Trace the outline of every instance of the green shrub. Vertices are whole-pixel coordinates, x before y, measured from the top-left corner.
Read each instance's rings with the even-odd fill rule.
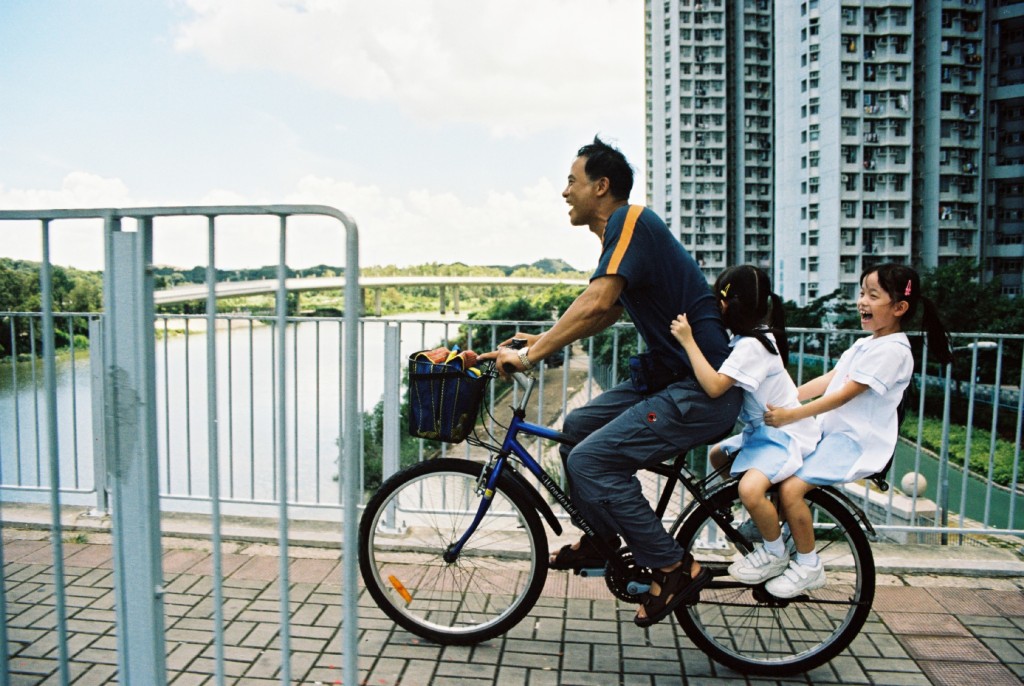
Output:
[[[991,452],[993,482],[1008,487],[1012,482],[1015,447],[1012,442],[996,438],[994,451],[992,451],[992,433],[982,429],[974,428],[971,433],[970,471],[984,478],[988,477]],[[921,439],[921,447],[941,455],[943,440],[943,421],[926,416],[922,424]],[[951,424],[948,433],[948,451],[950,462],[963,466],[967,443],[967,426]],[[901,435],[913,441],[917,439],[918,420],[916,415],[908,412],[907,417],[901,429]],[[1024,475],[1018,474],[1018,482]]]

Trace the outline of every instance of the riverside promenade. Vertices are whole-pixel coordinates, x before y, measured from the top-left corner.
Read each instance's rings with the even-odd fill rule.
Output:
[[[506,635],[469,648],[434,645],[394,626],[363,592],[360,597],[359,682],[368,686],[456,686],[496,684],[503,686],[644,686],[782,683],[763,678],[749,678],[713,663],[687,640],[671,619],[644,631],[632,625],[633,606],[612,599],[602,579],[584,579],[553,571],[540,601],[527,618]],[[873,547],[879,571],[877,591],[869,621],[851,647],[829,664],[783,683],[907,685],[992,686],[1024,684],[1024,561],[1013,548],[878,545]],[[271,537],[248,534],[224,544],[223,567],[225,683],[254,686],[280,684],[278,550]],[[52,551],[48,533],[40,527],[20,527],[5,518],[3,533],[10,685],[59,684]],[[338,547],[324,533],[293,531],[298,541],[288,549],[290,573],[292,684],[341,684],[341,571]],[[112,557],[109,533],[66,534],[64,549],[70,683],[81,686],[118,683]],[[165,536],[164,557],[167,682],[176,686],[215,684],[212,621],[212,561],[209,541],[182,533]]]

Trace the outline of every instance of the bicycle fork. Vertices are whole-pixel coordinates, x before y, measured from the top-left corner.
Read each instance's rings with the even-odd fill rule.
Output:
[[[494,460],[482,469],[477,484],[476,491],[481,498],[473,520],[459,539],[450,545],[442,555],[442,559],[449,564],[453,564],[458,558],[465,545],[475,532],[486,514],[493,500],[502,471],[508,457],[507,453],[498,453]]]

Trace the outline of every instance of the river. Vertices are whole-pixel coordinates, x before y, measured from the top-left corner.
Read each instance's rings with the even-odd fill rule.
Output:
[[[273,327],[254,320],[240,320],[232,327],[216,329],[218,432],[222,497],[271,501],[277,498],[276,367],[273,356],[278,342]],[[286,410],[290,496],[297,501],[324,504],[338,503],[336,481],[341,395],[340,321],[311,321],[289,325],[286,334]],[[205,321],[191,320],[188,334],[172,331],[166,335],[160,322],[156,347],[156,414],[161,493],[187,502],[206,498],[209,492],[206,346]],[[6,487],[4,499],[40,501],[46,495],[32,491],[49,483],[48,453],[42,363],[0,363],[0,480]],[[62,355],[56,363],[60,482],[68,504],[91,504],[94,467],[90,364],[88,351],[77,351],[75,359]],[[389,320],[365,320],[361,327],[360,407],[371,411],[383,395],[384,329]],[[410,315],[393,319],[401,324],[400,361],[401,366],[412,352],[435,345],[458,332],[455,322],[416,322],[425,315]]]
[[[218,367],[219,447],[223,498],[268,501],[276,500],[277,478],[274,350],[277,343],[273,327],[257,322],[244,321],[216,332]],[[310,321],[288,326],[286,360],[288,381],[286,402],[289,484],[290,496],[298,502],[337,504],[336,466],[341,387],[339,343],[341,324],[335,321]],[[203,500],[208,494],[206,333],[191,332],[160,337],[157,342],[157,432],[161,493],[187,502]],[[0,363],[0,484],[34,489],[49,482],[45,426],[35,418],[44,416],[42,363]],[[84,491],[66,494],[66,503],[92,503],[93,464],[91,379],[88,352],[78,351],[74,363],[64,355],[57,362],[58,438],[61,488]],[[401,325],[400,366],[416,350],[432,347],[458,334],[458,320],[422,322],[426,316],[436,320],[438,315],[419,313],[390,318],[364,320],[361,331],[360,406],[368,412],[379,402],[383,390],[384,328],[391,321]],[[978,521],[984,520],[986,489],[983,480],[970,478],[967,490],[967,516]],[[1010,499],[1008,491],[991,488],[989,522],[1005,528]],[[889,478],[895,486],[914,465],[914,447],[901,446]],[[923,496],[934,500],[937,483],[938,460],[922,452],[920,470],[929,482]],[[950,509],[960,509],[962,474],[950,469]],[[4,498],[39,500],[44,494],[6,489]],[[1024,529],[1024,502],[1018,497],[1014,527]]]

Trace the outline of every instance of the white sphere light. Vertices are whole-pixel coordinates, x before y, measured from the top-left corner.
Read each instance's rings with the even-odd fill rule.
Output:
[[[923,494],[927,486],[927,481],[923,474],[912,472],[907,472],[902,478],[900,484],[902,491],[909,495],[913,495],[916,481],[917,487],[917,495]]]

